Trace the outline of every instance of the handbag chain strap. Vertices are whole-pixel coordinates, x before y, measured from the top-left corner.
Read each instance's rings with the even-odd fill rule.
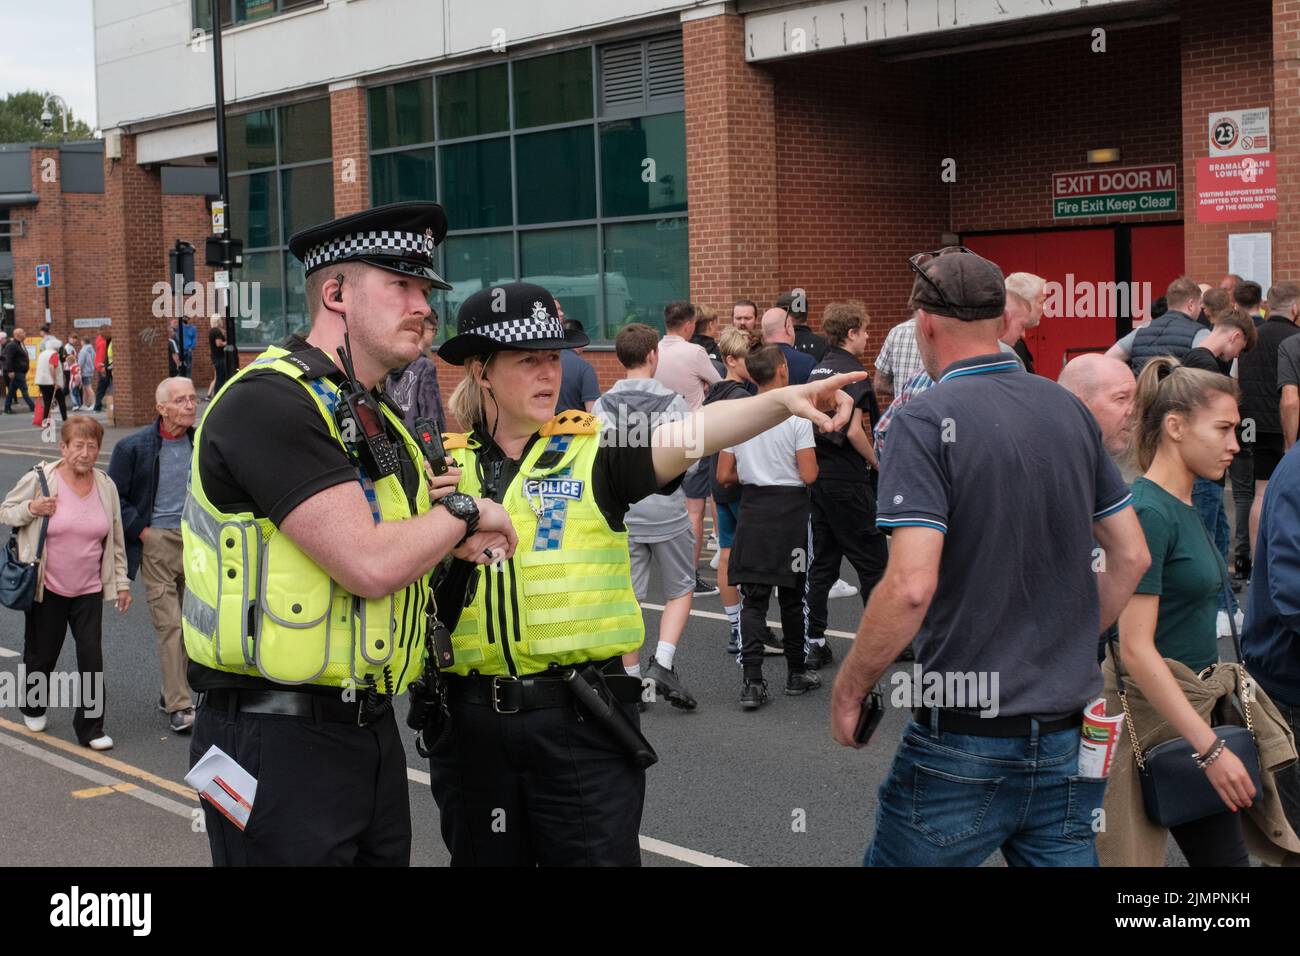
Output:
[[[1136,763],[1140,770],[1145,770],[1145,761],[1133,722],[1124,683],[1124,673],[1118,648],[1114,639],[1117,624],[1107,636],[1117,677],[1117,688]],[[1254,684],[1242,667],[1241,649],[1234,615],[1229,611],[1228,616],[1234,652],[1238,666],[1238,682],[1241,689],[1239,696],[1247,729],[1254,738],[1254,724],[1251,704],[1254,694]],[[1231,587],[1226,570],[1226,565],[1203,523],[1198,520],[1220,573],[1226,606],[1231,607]]]

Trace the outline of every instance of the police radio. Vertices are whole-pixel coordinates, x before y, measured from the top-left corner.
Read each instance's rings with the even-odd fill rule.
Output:
[[[351,357],[350,341],[345,324],[344,338],[345,346],[337,349],[347,379],[346,386],[340,391],[339,400],[335,407],[335,414],[340,433],[351,454],[358,459],[372,481],[398,473],[400,466],[398,452],[386,433],[383,423],[383,414],[376,400],[357,382]]]

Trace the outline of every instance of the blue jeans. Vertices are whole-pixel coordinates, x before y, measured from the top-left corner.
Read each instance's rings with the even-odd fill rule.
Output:
[[[1203,524],[1226,563],[1228,559],[1229,537],[1229,528],[1225,510],[1223,504],[1224,488],[1212,481],[1198,477],[1194,481],[1192,493],[1192,502]],[[1231,600],[1231,609],[1227,606],[1222,588],[1217,591],[1217,610],[1237,610],[1237,599],[1229,589],[1228,596]]]
[[[1080,729],[1070,729],[1049,734],[1002,738],[961,735],[933,730],[913,720],[908,725],[890,772],[880,789],[875,834],[864,859],[865,866],[977,866],[999,848],[1010,866],[1097,866],[1094,821],[1099,820],[1106,780],[1077,776]]]

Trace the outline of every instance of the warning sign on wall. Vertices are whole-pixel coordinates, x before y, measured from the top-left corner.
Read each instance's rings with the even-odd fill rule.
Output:
[[[1269,108],[1257,108],[1213,113],[1209,114],[1209,153],[1213,157],[1263,153],[1270,151]]]
[[[1197,161],[1196,183],[1197,195],[1197,221],[1202,222],[1217,222],[1254,220],[1269,221],[1277,219],[1277,175],[1274,153],[1202,158]]]

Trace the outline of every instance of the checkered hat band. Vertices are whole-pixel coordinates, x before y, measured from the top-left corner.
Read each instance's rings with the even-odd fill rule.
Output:
[[[523,319],[516,319],[499,322],[477,329],[468,330],[504,344],[540,340],[557,340],[565,338],[563,325],[557,317],[536,318],[531,316]]]
[[[314,247],[307,252],[304,259],[305,270],[311,270],[335,260],[346,260],[362,255],[408,256],[414,254],[432,260],[432,243],[431,238],[419,233],[386,230],[351,234],[335,238]]]

